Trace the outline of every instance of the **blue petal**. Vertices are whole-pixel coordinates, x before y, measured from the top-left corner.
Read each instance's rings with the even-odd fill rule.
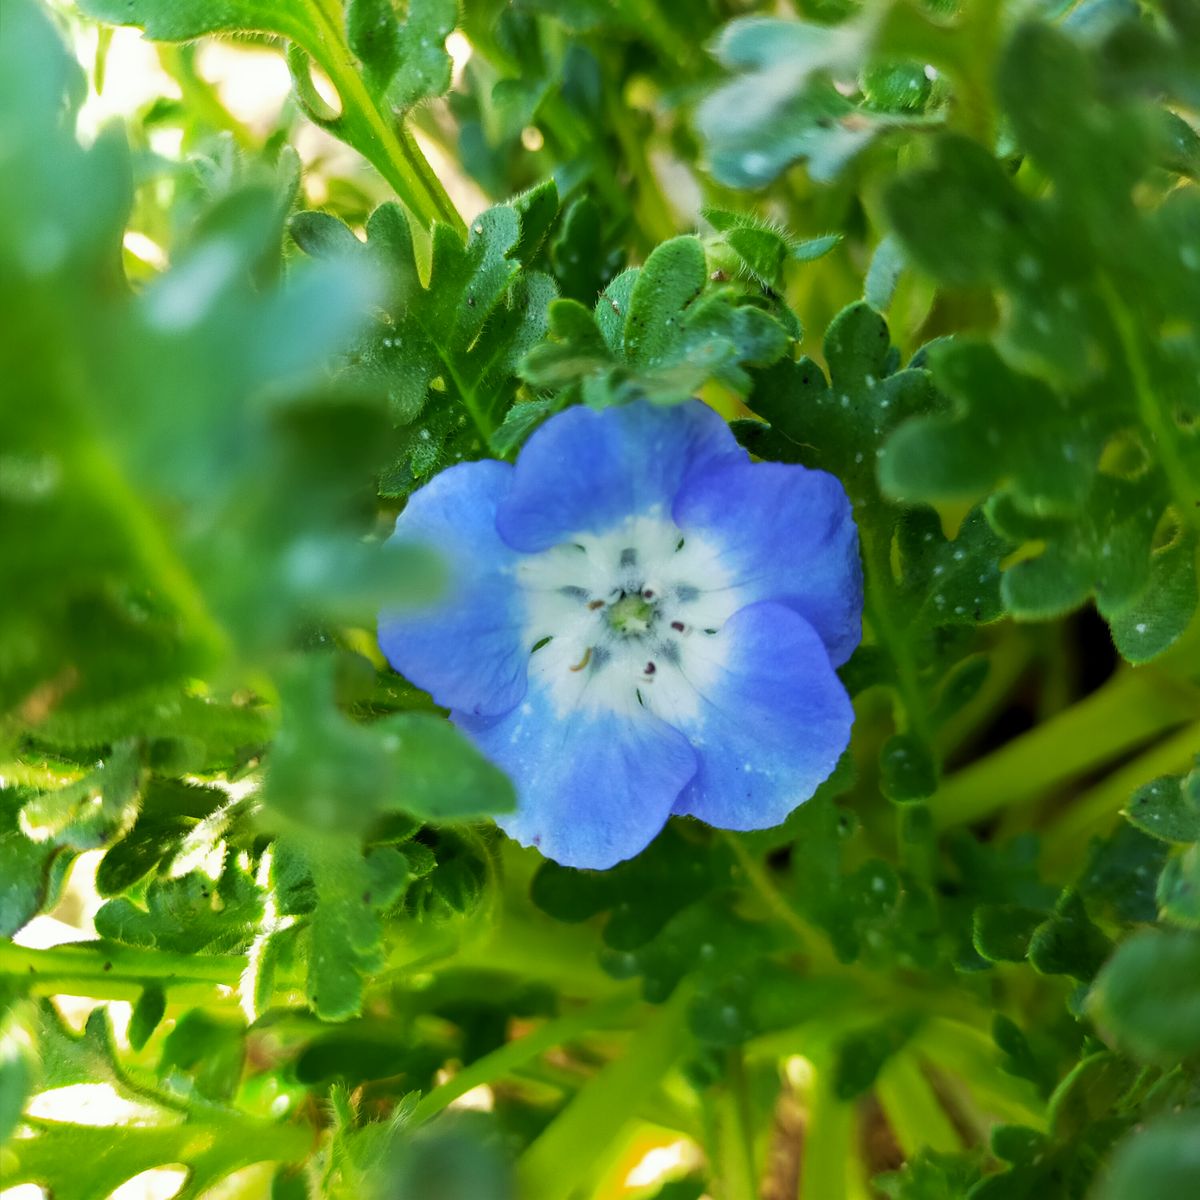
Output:
[[[688,477],[722,462],[745,462],[749,459],[719,415],[696,400],[669,409],[641,401],[600,411],[578,406],[556,417],[534,433],[518,458],[512,489],[500,505],[497,524],[502,536],[512,547],[529,552],[547,549],[584,532],[603,533],[624,519],[658,509],[668,515],[674,496]]]
[[[496,715],[507,711],[520,701],[527,688],[526,672],[530,648],[523,643],[524,607],[512,572],[518,556],[500,539],[495,526],[496,507],[510,485],[513,470],[508,464],[490,461],[462,464],[443,471],[411,497],[396,523],[393,540],[428,544],[443,556],[452,574],[448,591],[431,609],[386,611],[379,615],[379,645],[393,667],[444,706],[484,715]]]
[[[674,807],[677,814],[691,815],[720,828],[743,830],[768,828],[780,823],[828,777],[848,744],[854,715],[850,701],[831,664],[821,639],[807,622],[790,609],[777,604],[761,602],[738,611],[711,640],[711,668],[699,704],[689,715],[662,715],[691,739],[699,758],[698,771]],[[698,646],[689,656],[706,652]]]
[[[487,719],[452,713],[453,719],[497,766],[510,775],[517,789],[518,805],[515,814],[497,817],[497,823],[521,844],[537,846],[543,855],[567,866],[603,870],[642,851],[663,827],[680,792],[696,770],[696,756],[683,735],[641,708],[626,713],[576,711],[565,716],[556,713],[550,695],[534,681],[524,702],[502,717]]]
[[[733,587],[738,588],[747,603],[770,600],[787,606],[807,620],[820,635],[835,667],[845,662],[862,638],[863,579],[856,531],[850,503],[841,483],[830,474],[796,465],[758,463],[723,465],[691,476],[676,499],[672,515],[684,534],[698,533],[713,545]]]

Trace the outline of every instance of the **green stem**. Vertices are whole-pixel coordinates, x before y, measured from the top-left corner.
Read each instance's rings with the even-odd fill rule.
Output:
[[[344,132],[348,141],[374,164],[423,227],[427,229],[436,221],[444,222],[465,238],[465,223],[410,133],[391,111],[381,107],[367,89],[343,36],[340,15],[327,1],[315,3],[310,0],[310,10],[320,31],[319,46],[313,48],[314,55],[336,89],[342,106],[341,117],[333,124]]]
[[[678,232],[678,222],[654,172],[646,148],[646,139],[630,127],[629,115],[631,111],[620,92],[621,84],[619,75],[614,71],[610,85],[605,88],[608,126],[617,138],[623,156],[633,174],[637,189],[636,205],[640,209],[639,228],[654,242],[666,241]]]
[[[875,1085],[875,1092],[900,1145],[907,1157],[914,1157],[924,1146],[943,1154],[962,1150],[962,1140],[918,1063],[911,1054],[903,1053],[895,1056],[886,1064]]]
[[[730,848],[746,880],[766,907],[796,938],[810,964],[825,967],[835,966],[836,962],[823,935],[811,927],[795,910],[775,885],[765,868],[733,832],[721,831],[720,836]]]
[[[1195,722],[1152,748],[1079,797],[1047,826],[1043,833],[1042,866],[1052,878],[1064,875],[1078,866],[1080,851],[1087,846],[1091,838],[1105,833],[1138,787],[1162,775],[1183,773],[1188,769],[1200,748],[1200,722]]]
[[[925,1014],[936,1013],[982,1025],[988,1020],[988,1012],[966,994],[931,989],[919,982],[911,983],[894,977],[887,978],[856,963],[846,964],[837,959],[823,934],[811,927],[795,910],[775,885],[762,865],[732,833],[722,832],[749,884],[767,908],[796,938],[806,959],[806,968],[809,975],[820,973],[822,978],[836,985],[844,984],[875,1005],[886,1003],[895,1006],[906,1004],[915,1012]]]
[[[997,1047],[989,1034],[976,1027],[940,1017],[933,1017],[914,1036],[912,1047],[954,1077],[963,1080],[970,1092],[976,1095],[985,1111],[1005,1121],[1043,1128],[1046,1120],[1045,1105],[1032,1083],[1007,1073],[1001,1068]]]
[[[1005,808],[1027,807],[1060,785],[1116,761],[1138,746],[1200,717],[1200,691],[1151,668],[1123,671],[1092,695],[947,779],[929,803],[936,826],[941,829],[971,823]]]
[[[726,1120],[722,1122],[722,1159],[726,1168],[723,1174],[722,1200],[755,1200],[759,1194],[754,1139],[755,1127],[742,1047],[733,1047],[726,1054]]]
[[[175,954],[160,950],[141,950],[109,942],[99,941],[41,949],[20,946],[10,941],[0,941],[0,974],[23,980],[35,994],[71,994],[103,999],[136,1000],[148,983],[170,988],[173,998],[210,1001],[224,998],[236,1004],[236,988],[246,960],[242,956]]]
[[[253,150],[257,144],[254,135],[225,108],[213,86],[196,72],[191,49],[172,44],[159,44],[157,48],[160,62],[164,70],[180,88],[182,102],[190,114],[197,114],[213,128],[229,133],[242,150]]]
[[[1110,279],[1102,274],[1099,280],[1099,287],[1120,342],[1125,362],[1128,367],[1140,418],[1150,434],[1183,522],[1200,530],[1200,478],[1189,468],[1179,451],[1178,432],[1158,398],[1143,351],[1143,344],[1134,317]]]
[[[691,994],[686,982],[678,987],[670,1000],[651,1015],[630,1040],[623,1054],[606,1065],[559,1113],[520,1157],[517,1170],[519,1195],[531,1197],[567,1197],[599,1176],[606,1155],[614,1151],[619,1135],[642,1100],[650,1095],[691,1045],[684,1015]]]
[[[830,1084],[830,1071],[823,1065],[817,1068],[816,1077],[808,1102],[808,1118],[799,1194],[802,1200],[850,1200],[849,1169],[858,1159],[853,1147],[854,1115],[852,1106],[837,1099]]]
[[[547,1022],[533,1032],[507,1043],[464,1068],[446,1082],[423,1096],[411,1115],[414,1125],[428,1120],[471,1089],[505,1077],[550,1050],[586,1033],[608,1025],[628,1011],[637,1000],[633,994],[625,993],[589,1007],[582,1011]]]
[[[181,620],[217,663],[227,659],[231,646],[229,635],[211,611],[199,583],[177,553],[154,516],[109,454],[95,441],[82,448],[77,462],[79,480],[86,478],[121,522],[136,552],[167,600],[175,606]],[[68,387],[70,394],[80,396],[88,394],[85,387]]]
[[[1012,692],[1027,671],[1033,658],[1033,649],[1028,639],[1018,635],[1025,631],[1014,627],[1000,645],[989,649],[989,670],[979,691],[969,702],[943,722],[936,735],[938,752],[944,761],[967,745],[1010,702]]]
[[[892,614],[900,608],[892,571],[890,542],[876,537],[870,530],[870,522],[864,521],[859,526],[868,577],[865,606],[868,619],[878,641],[885,649],[895,665],[897,674],[897,689],[904,706],[908,725],[922,742],[930,744],[932,740],[927,712],[911,643],[894,619]]]

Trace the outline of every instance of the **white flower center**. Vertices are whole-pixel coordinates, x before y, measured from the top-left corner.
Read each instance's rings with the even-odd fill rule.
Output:
[[[547,551],[522,559],[516,568],[517,581],[526,601],[526,637],[533,652],[529,667],[530,685],[547,688],[559,717],[576,710],[634,713],[643,708],[667,720],[696,715],[704,692],[719,671],[726,655],[720,628],[744,604],[712,546],[694,536],[686,537],[660,508],[626,520],[602,535],[580,534]]]

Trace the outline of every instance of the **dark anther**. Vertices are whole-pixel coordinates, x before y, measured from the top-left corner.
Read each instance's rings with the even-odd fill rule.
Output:
[[[656,671],[656,664],[651,661],[646,664],[644,671],[645,675],[653,675]]]
[[[590,601],[587,607],[591,610],[595,610],[604,607],[605,602],[601,599]]]
[[[654,593],[653,589],[645,588],[642,592],[642,597],[647,600],[653,599],[655,593]]]
[[[671,628],[677,632],[681,633],[685,631],[685,626],[683,622],[679,621],[673,621],[671,624]]]

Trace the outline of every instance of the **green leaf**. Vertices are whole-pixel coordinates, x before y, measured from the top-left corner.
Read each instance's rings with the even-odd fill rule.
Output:
[[[852,677],[869,654],[876,665],[855,687],[878,681],[895,687],[905,707],[908,725],[883,746],[882,780],[885,792],[902,803],[927,797],[936,785],[937,765],[928,734],[930,712],[935,710],[942,682],[965,647],[945,630],[995,620],[1002,614],[999,564],[1009,545],[976,509],[967,515],[953,541],[946,538],[938,514],[929,508],[900,507],[881,494],[875,471],[888,437],[910,417],[939,410],[941,402],[925,370],[912,366],[901,370],[884,318],[860,302],[841,311],[827,330],[824,349],[830,377],[810,358],[781,362],[758,374],[748,403],[770,426],[743,423],[736,428],[744,444],[759,456],[827,470],[841,479],[855,508],[868,578],[868,618],[877,644],[863,648],[848,668]],[[892,552],[893,543],[898,555],[899,576]]]
[[[392,0],[347,0],[345,18],[348,44],[364,67],[366,76],[376,90],[385,88],[398,69],[402,58],[400,26]]]
[[[1025,513],[1071,512],[1088,489],[1107,429],[1097,426],[1096,410],[1060,397],[1039,380],[1013,372],[989,345],[981,342],[957,341],[932,347],[927,358],[940,388],[958,403],[952,414],[921,415],[903,425],[889,441],[879,467],[884,492],[902,499],[971,499],[1002,482],[1011,482],[1014,498]]]
[[[457,6],[453,0],[410,0],[405,18],[398,20],[392,0],[350,0],[345,14],[349,45],[366,68],[368,80],[397,108],[404,110],[425,99],[442,95],[449,90],[451,79],[451,62],[444,43],[457,24]]]
[[[1038,1130],[1026,1126],[998,1125],[992,1129],[990,1139],[991,1152],[999,1159],[1010,1164],[1019,1165],[1032,1162],[1045,1153],[1048,1145],[1048,1140],[1045,1134]]]
[[[1107,838],[1093,840],[1084,870],[1078,881],[1077,890],[1097,914],[1108,914],[1122,922],[1151,922],[1157,915],[1155,882],[1167,858],[1169,847],[1128,824],[1118,823]]]
[[[1200,1050],[1200,995],[1194,983],[1200,974],[1200,938],[1189,932],[1163,932],[1146,930],[1129,937],[1116,950],[1097,977],[1088,998],[1088,1009],[1099,1026],[1140,1061],[1169,1065]]]
[[[125,1100],[144,1105],[171,1107],[170,1099],[139,1080],[120,1060],[110,1017],[104,1008],[97,1006],[89,1013],[82,1032],[77,1034],[68,1027],[50,1002],[46,1001],[37,1009],[36,1042],[40,1068],[38,1085],[48,1090],[80,1084],[106,1083]]]
[[[308,6],[287,0],[79,0],[79,6],[87,15],[99,20],[120,25],[134,25],[143,29],[149,38],[160,41],[188,41],[206,34],[251,31],[281,34],[311,49],[318,39]]]
[[[24,1107],[38,1079],[34,1056],[28,1039],[13,1020],[0,1020],[0,1147],[5,1146],[20,1123]]]
[[[215,953],[244,948],[263,913],[263,896],[250,875],[229,856],[218,878],[214,878],[198,870],[177,878],[155,879],[147,890],[145,910],[124,897],[107,901],[96,913],[95,924],[101,936],[126,945],[157,948],[174,953],[206,952]]]
[[[27,801],[21,812],[21,828],[38,841],[54,840],[57,844],[78,849],[91,849],[103,844],[131,819],[141,777],[141,765],[133,742],[124,742],[92,771],[73,783],[54,791],[44,792]]]
[[[1049,1094],[1056,1079],[1055,1066],[1035,1053],[1029,1039],[1016,1023],[1006,1016],[998,1013],[993,1018],[992,1037],[1003,1056],[1001,1063],[1003,1070],[1016,1077],[1030,1081],[1044,1094]]]
[[[374,728],[382,734],[385,748],[398,762],[397,807],[407,813],[434,822],[470,820],[512,810],[515,806],[515,794],[508,779],[468,743],[456,729],[446,721],[430,714],[403,713],[377,723]]]
[[[1193,1112],[1161,1117],[1133,1133],[1118,1145],[1096,1191],[1097,1200],[1174,1200],[1194,1189],[1200,1177],[1200,1118]]]
[[[1041,23],[1019,26],[1001,59],[1000,90],[1018,145],[1051,180],[1035,194],[980,145],[958,136],[939,139],[932,164],[892,182],[885,202],[893,228],[913,262],[948,285],[984,285],[1001,293],[1002,320],[992,348],[976,341],[939,347],[930,357],[935,380],[956,401],[957,411],[918,418],[898,431],[881,464],[887,491],[912,498],[976,497],[995,488],[987,513],[998,529],[1026,543],[1029,552],[1005,574],[1004,601],[1015,615],[1035,620],[1062,614],[1093,596],[1122,654],[1133,663],[1155,658],[1177,640],[1195,613],[1199,445],[1189,432],[1196,421],[1190,388],[1183,384],[1193,353],[1167,331],[1195,307],[1197,280],[1182,265],[1200,219],[1193,188],[1164,189],[1156,171],[1165,135],[1161,111],[1111,88],[1081,44]],[[1127,445],[1135,447],[1141,461],[1121,462]],[[1130,199],[1144,188],[1145,205]]]
[[[708,96],[697,111],[697,127],[706,146],[712,171],[721,183],[738,188],[756,188],[769,183],[794,162],[805,161],[814,180],[829,182],[876,138],[891,129],[923,125],[937,120],[919,115],[920,101],[896,107],[902,115],[893,115],[881,101],[878,86],[856,103],[834,86],[833,78],[844,72],[855,73],[875,42],[878,11],[857,22],[837,27],[757,17],[734,21],[725,27],[713,51],[726,68],[742,72]]]
[[[0,937],[11,937],[41,911],[50,894],[55,860],[64,853],[64,848],[54,841],[34,842],[19,828],[18,819],[19,810],[29,798],[28,793],[9,787],[0,788]]]
[[[133,1125],[122,1130],[121,1137],[114,1139],[110,1128],[52,1122],[33,1137],[21,1139],[6,1167],[5,1184],[34,1183],[43,1185],[60,1200],[105,1200],[121,1185],[146,1170],[180,1164],[188,1169],[188,1181],[175,1195],[181,1200],[199,1200],[227,1176],[256,1162],[297,1161],[308,1151],[308,1135],[298,1126],[278,1125],[238,1115],[236,1119],[217,1114],[206,1114],[177,1125]]]
[[[1134,793],[1125,809],[1125,816],[1129,822],[1150,836],[1168,842],[1186,844],[1200,841],[1200,768],[1184,776],[1163,776],[1142,786]]]
[[[96,872],[96,886],[100,896],[109,897],[125,892],[179,850],[180,845],[202,820],[228,801],[228,794],[218,789],[155,776],[143,785],[139,814],[133,828],[108,849]]]
[[[1028,955],[1033,934],[1046,919],[1046,912],[1017,905],[981,906],[974,914],[973,927],[973,943],[980,955],[992,962],[1023,962]]]
[[[886,312],[891,303],[899,278],[907,263],[904,251],[894,235],[888,234],[880,241],[872,255],[864,284],[863,299],[873,308],[881,312]]]
[[[427,285],[418,271],[410,225],[398,205],[384,204],[369,218],[365,247],[348,231],[334,233],[327,215],[298,213],[291,225],[293,237],[307,253],[363,261],[384,275],[389,284],[383,307],[387,319],[374,322],[349,355],[342,376],[362,386],[386,389],[392,420],[405,431],[399,457],[385,473],[382,491],[401,496],[444,465],[483,454],[487,439],[499,425],[516,392],[516,362],[543,336],[547,308],[556,293],[552,280],[542,272],[523,270],[520,255],[535,251],[553,190],[542,188],[535,199],[489,209],[473,221],[465,248],[453,230],[439,224],[433,231],[432,261]]]
[[[716,243],[716,248],[725,245],[734,253],[746,271],[764,288],[777,289],[784,285],[784,265],[789,259],[806,262],[815,260],[832,250],[841,240],[840,235],[831,235],[799,242],[780,227],[763,221],[750,214],[737,213],[710,207],[702,210],[702,215],[722,236]]]
[[[621,248],[611,245],[611,235],[606,236],[604,211],[592,196],[584,194],[576,197],[567,207],[550,247],[550,255],[554,273],[562,295],[583,304],[593,304],[596,297],[620,271],[624,260]]]
[[[284,912],[308,916],[305,952],[307,960],[306,993],[311,1006],[323,1020],[344,1021],[361,1012],[365,978],[378,971],[384,964],[383,913],[397,903],[415,877],[402,850],[383,845],[364,852],[356,838],[342,834],[291,833],[276,841],[272,863],[272,882],[281,893]]]
[[[698,239],[689,235],[672,239],[657,247],[637,276],[632,289],[625,319],[624,343],[626,355],[634,367],[656,366],[663,361],[676,339],[673,325],[682,321],[684,312],[703,292],[707,276],[705,255]]]
[[[1173,924],[1189,928],[1200,928],[1200,849],[1194,844],[1168,860],[1159,876],[1156,897],[1163,919]]]
[[[779,320],[729,283],[709,284],[703,247],[695,237],[678,237],[656,247],[643,268],[628,270],[611,282],[599,298],[591,317],[579,303],[564,301],[551,306],[550,338],[525,356],[521,376],[537,388],[564,392],[599,407],[644,396],[661,403],[677,403],[692,396],[707,382],[715,379],[743,395],[751,389],[748,367],[764,366],[780,360],[789,345],[789,334]]]
[[[922,741],[910,734],[897,734],[888,739],[880,753],[881,786],[885,795],[891,800],[903,803],[921,800],[933,794],[937,786],[937,767],[930,750]]]
[[[142,991],[133,1009],[127,1035],[131,1046],[136,1050],[141,1050],[164,1018],[166,1009],[166,994],[159,985],[148,985]]]
[[[1083,981],[1092,979],[1112,950],[1112,943],[1090,919],[1083,903],[1076,892],[1066,891],[1055,906],[1055,914],[1035,929],[1030,939],[1028,953],[1030,963],[1042,974],[1064,974]]]
[[[980,1169],[976,1156],[945,1154],[924,1148],[917,1157],[907,1163],[898,1171],[875,1176],[873,1182],[891,1200],[961,1200],[980,1179]]]
[[[673,916],[711,891],[730,882],[732,862],[729,852],[719,843],[703,851],[688,842],[674,826],[670,825],[639,855],[604,872],[580,870],[545,861],[532,880],[531,897],[535,905],[559,921],[580,922],[604,912],[612,913],[604,929],[604,944],[617,951],[635,950],[659,934]]]
[[[404,812],[432,820],[460,820],[510,810],[515,802],[511,784],[446,720],[426,713],[396,713],[364,726],[350,719],[335,707],[331,663],[317,660],[295,667],[283,696],[283,724],[273,746],[263,792],[264,802],[285,820],[332,831],[364,830],[386,813]]]
[[[843,1101],[851,1100],[868,1090],[889,1058],[901,1049],[912,1035],[917,1024],[917,1019],[906,1014],[900,1014],[869,1028],[857,1031],[840,1040],[836,1046],[833,1070],[833,1093]]]

